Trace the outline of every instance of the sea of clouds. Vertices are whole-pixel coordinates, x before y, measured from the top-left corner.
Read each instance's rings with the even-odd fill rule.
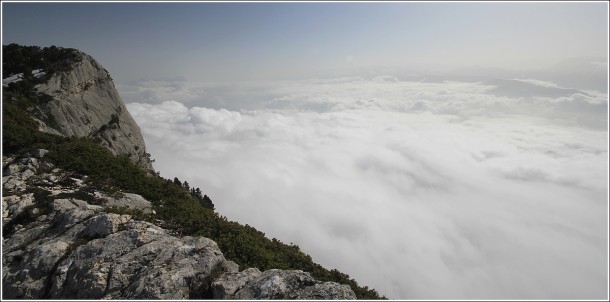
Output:
[[[392,299],[607,299],[608,287],[608,96],[604,93],[560,87],[554,83],[525,78],[474,82],[415,82],[384,76],[371,78],[349,78],[231,84],[214,83],[198,84],[182,81],[141,81],[118,86],[129,110],[142,129],[148,147],[162,176],[185,180],[211,197],[219,213],[265,232],[268,237],[294,243],[325,267],[338,269]]]

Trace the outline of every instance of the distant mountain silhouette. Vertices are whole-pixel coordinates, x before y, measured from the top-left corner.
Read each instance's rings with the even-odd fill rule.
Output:
[[[519,80],[496,79],[485,82],[483,84],[495,86],[496,87],[488,91],[490,93],[497,96],[518,97],[546,97],[555,98],[573,95],[577,93],[588,96],[588,94],[579,90],[566,88],[544,86]]]

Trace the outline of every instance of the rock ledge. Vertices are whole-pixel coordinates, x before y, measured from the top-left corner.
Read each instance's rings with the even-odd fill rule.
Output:
[[[346,285],[317,281],[304,271],[270,270],[262,272],[253,267],[239,272],[237,264],[227,260],[214,241],[203,237],[178,237],[152,223],[136,220],[131,216],[108,212],[110,207],[127,207],[154,215],[150,202],[136,194],[124,193],[121,198],[98,191],[94,192],[95,202],[89,202],[68,196],[87,185],[87,177],[58,169],[44,159],[47,150],[35,150],[18,158],[3,157],[3,204],[2,297],[6,299],[200,299],[204,298],[223,299],[356,299],[355,293]]]

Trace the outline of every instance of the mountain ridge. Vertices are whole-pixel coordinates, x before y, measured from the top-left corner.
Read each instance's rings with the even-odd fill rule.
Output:
[[[149,171],[154,171],[150,157],[146,150],[144,140],[139,127],[129,113],[117,91],[108,71],[89,55],[75,49],[67,49],[50,48],[22,47],[12,44],[2,48],[7,53],[5,61],[17,60],[24,57],[23,50],[28,49],[29,56],[40,57],[40,59],[29,62],[30,66],[21,70],[21,79],[3,85],[10,89],[42,95],[45,99],[38,107],[40,131],[68,137],[91,137],[110,150],[116,155],[127,155],[131,160]],[[20,70],[8,65],[6,69],[14,73]],[[11,64],[19,66],[27,63],[20,62]],[[34,71],[43,76],[29,75]],[[60,62],[53,64],[48,63],[53,59]],[[53,65],[62,67],[55,69]],[[63,53],[55,56],[54,53]]]
[[[127,149],[115,148],[118,134],[127,137],[140,127],[130,127],[129,114],[123,104],[107,71],[86,54],[53,47],[39,50],[62,54],[56,63],[42,60],[41,66],[27,62],[31,58],[24,56],[24,64],[7,64],[11,73],[3,76],[3,238],[3,298],[147,298],[170,299],[204,298],[273,299],[350,299],[355,298],[380,299],[376,291],[360,286],[347,275],[335,270],[327,270],[314,262],[295,245],[287,245],[249,226],[228,220],[214,211],[214,204],[197,188],[190,188],[186,181],[164,179],[154,172],[142,139],[141,144],[125,139]],[[95,110],[84,108],[92,98],[95,103],[108,104],[108,99],[102,97],[105,92],[112,101],[119,101],[123,107],[101,108],[102,118],[94,118]],[[170,256],[192,250],[190,246],[199,252],[188,254],[200,260]],[[137,270],[121,264],[128,259],[141,259],[136,266]],[[142,246],[155,247],[155,242],[166,242],[157,248],[142,250]],[[151,237],[158,238],[138,246],[138,242]],[[87,284],[86,288],[79,287],[77,281]],[[83,121],[78,115],[88,112]],[[134,157],[133,150],[144,152]],[[129,251],[125,254],[115,254],[120,250]],[[171,266],[157,270],[164,263]],[[107,255],[100,258],[90,256],[101,254]],[[15,49],[28,47],[9,45]],[[149,280],[156,286],[146,286]]]

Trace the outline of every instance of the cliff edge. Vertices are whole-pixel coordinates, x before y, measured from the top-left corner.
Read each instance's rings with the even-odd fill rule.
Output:
[[[45,96],[36,109],[37,120],[40,124],[40,131],[68,137],[87,137],[95,139],[98,143],[106,147],[115,155],[125,155],[147,171],[154,172],[149,155],[146,151],[145,143],[139,127],[128,111],[117,91],[110,75],[98,62],[89,55],[74,49],[55,48],[60,55],[55,55],[51,49],[37,50],[12,44],[5,47],[5,61],[10,60],[12,65],[28,65],[27,68],[14,69],[9,67],[3,76],[3,87],[10,88],[28,82],[33,84],[32,93]],[[49,60],[57,61],[49,65]],[[14,62],[20,59],[25,62]],[[32,61],[32,57],[40,59]]]
[[[12,44],[3,46],[2,135],[2,299],[340,299],[380,299],[379,294],[335,269],[329,270],[316,263],[295,245],[268,238],[255,228],[232,221],[214,211],[214,203],[198,188],[191,188],[186,181],[166,179],[154,172],[139,127],[128,112],[116,90],[108,72],[90,56],[77,50],[51,46],[44,48]]]

